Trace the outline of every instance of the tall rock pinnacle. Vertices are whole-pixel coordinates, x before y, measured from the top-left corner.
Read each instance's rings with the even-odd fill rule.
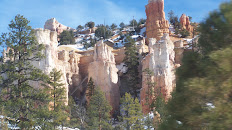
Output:
[[[165,19],[164,6],[164,0],[149,0],[148,3],[148,5],[146,5],[146,13],[147,17],[146,26],[146,32],[147,38],[156,38],[158,41],[162,37],[164,33],[169,33],[169,24],[167,20]]]

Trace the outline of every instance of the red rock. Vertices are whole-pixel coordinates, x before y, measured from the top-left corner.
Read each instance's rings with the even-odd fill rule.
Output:
[[[146,34],[147,38],[156,38],[158,41],[162,37],[164,33],[169,33],[169,24],[167,20],[165,19],[164,6],[164,0],[149,0],[149,4],[147,5],[146,6],[146,13],[147,17],[146,26]]]
[[[183,15],[179,18],[181,19],[179,20],[182,26],[182,29],[185,29],[189,31],[189,32],[193,32],[193,28],[190,23],[189,17],[184,14],[181,14]]]

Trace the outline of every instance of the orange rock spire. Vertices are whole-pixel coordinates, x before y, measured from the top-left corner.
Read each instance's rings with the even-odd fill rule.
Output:
[[[147,38],[156,38],[158,41],[162,37],[164,33],[169,33],[169,24],[167,20],[165,19],[164,4],[164,0],[149,0],[148,6],[147,4],[146,7],[146,13],[147,17],[146,26],[146,34]]]

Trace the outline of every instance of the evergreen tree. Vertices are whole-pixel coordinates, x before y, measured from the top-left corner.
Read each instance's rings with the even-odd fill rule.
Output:
[[[145,24],[146,23],[146,19],[141,18],[139,21],[138,25]]]
[[[138,22],[134,19],[130,21],[129,24],[131,27],[137,27],[138,26]]]
[[[86,125],[87,114],[86,109],[84,104],[80,103],[75,103],[74,99],[71,97],[69,97],[69,101],[70,115],[70,126],[76,128],[76,127],[80,129],[80,130],[84,130],[86,128],[87,124]]]
[[[112,31],[116,29],[117,27],[117,26],[114,22],[110,27]]]
[[[89,22],[87,22],[85,26],[90,28],[90,29],[94,27],[95,25],[95,23],[91,21]]]
[[[232,82],[231,67],[232,62],[231,58],[232,54],[231,44],[231,40],[229,36],[232,34],[230,29],[231,27],[232,6],[232,2],[228,2],[221,5],[219,11],[215,11],[211,13],[209,17],[202,24],[201,22],[200,30],[199,51],[201,53],[195,52],[186,52],[182,60],[183,64],[177,71],[177,81],[176,90],[172,93],[172,98],[165,107],[166,107],[167,111],[166,118],[160,126],[159,129],[165,130],[168,129],[178,130],[195,129],[231,129],[232,116],[231,106],[232,108],[231,99],[231,80]]]
[[[123,112],[122,115],[123,125],[126,130],[135,129],[144,129],[143,124],[141,118],[142,120],[142,109],[140,104],[137,98],[135,100],[130,94],[126,93],[125,92],[125,96],[122,98],[121,99],[121,103]]]
[[[122,21],[119,25],[122,30],[125,26],[125,25]]]
[[[85,28],[81,25],[80,25],[75,29],[79,31],[81,30]]]
[[[65,94],[65,88],[63,83],[61,83],[61,78],[62,74],[61,72],[56,70],[57,69],[53,69],[50,73],[49,77],[50,75],[48,82],[47,80],[47,84],[50,85],[46,87],[50,87],[51,99],[51,104],[53,104],[49,107],[53,110],[51,110],[52,123],[54,127],[55,130],[57,126],[62,125],[64,124],[67,119],[68,115],[67,111],[66,113],[67,107],[65,104],[66,97]]]
[[[60,44],[58,45],[66,45],[75,44],[75,40],[73,31],[69,31],[65,30],[59,35],[60,41],[59,40]]]
[[[138,59],[138,55],[137,50],[135,45],[135,41],[129,36],[127,36],[125,46],[126,47],[125,50],[125,54],[124,61],[128,68],[128,72],[127,72],[129,84],[128,85],[130,89],[130,93],[133,94],[136,98],[137,96],[137,89],[139,89],[138,87],[139,79],[138,74],[139,76],[138,68],[139,64]]]
[[[111,125],[109,124],[110,118],[110,112],[112,108],[111,107],[105,97],[105,94],[101,91],[100,91],[98,87],[96,89],[95,87],[94,95],[91,97],[89,105],[87,109],[87,112],[89,119],[88,123],[89,129],[109,130],[111,129]]]
[[[188,30],[184,29],[183,29],[178,33],[180,33],[182,38],[187,38],[185,37],[190,36],[190,32]]]
[[[92,77],[90,77],[90,79],[87,85],[87,91],[86,95],[89,100],[94,94],[95,88],[95,87]]]
[[[40,60],[45,56],[41,54],[44,47],[43,45],[38,43],[35,37],[33,29],[29,26],[29,22],[26,18],[21,15],[17,15],[14,20],[11,21],[9,25],[9,33],[4,33],[0,39],[0,43],[2,47],[7,46],[9,49],[3,57],[2,56],[3,61],[0,66],[0,70],[2,78],[0,83],[1,95],[2,100],[1,107],[4,111],[6,116],[12,118],[18,125],[22,129],[29,129],[34,126],[37,119],[35,116],[38,112],[41,104],[47,104],[47,96],[46,92],[42,91],[42,90],[31,85],[32,81],[33,82],[43,81],[46,77],[42,72],[42,71],[34,67],[31,62]]]
[[[147,68],[143,71],[146,75],[146,79],[147,83],[146,83],[148,87],[148,89],[146,93],[147,95],[145,99],[146,101],[146,105],[148,105],[150,109],[150,111],[153,111],[154,105],[154,103],[155,99],[154,99],[156,95],[155,94],[155,92],[154,92],[156,88],[155,87],[155,82],[152,81],[153,72],[148,68]],[[159,93],[160,93],[160,91],[156,91],[156,93]]]
[[[230,45],[232,44],[232,32],[231,27],[232,27],[231,23],[232,21],[231,19],[232,15],[232,11],[231,6],[232,8],[232,3],[230,2],[225,3],[220,5],[220,10],[211,12],[209,16],[204,22],[200,23],[199,32],[200,32],[199,45],[203,54],[208,54],[212,51],[213,51],[217,50],[221,48],[225,48]]]
[[[107,28],[107,27],[103,25],[99,25],[95,32],[95,36],[99,38],[107,39],[111,37],[109,36],[112,36],[112,32],[108,29],[110,28]]]

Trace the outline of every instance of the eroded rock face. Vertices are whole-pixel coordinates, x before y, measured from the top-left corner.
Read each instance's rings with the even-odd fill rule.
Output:
[[[78,65],[80,57],[78,54],[65,50],[63,50],[59,52],[58,49],[57,32],[48,30],[46,29],[35,29],[35,34],[39,43],[45,45],[45,49],[44,53],[45,55],[45,59],[39,60],[41,61],[32,62],[33,65],[48,74],[52,71],[53,68],[55,68],[63,74],[61,78],[61,81],[64,85],[66,92],[66,105],[68,101],[68,95],[70,86],[71,87],[77,87],[80,81],[80,78]],[[34,83],[34,86],[40,86],[39,83]]]
[[[161,92],[165,97],[165,99],[167,99],[171,97],[171,91],[172,93],[174,86],[175,88],[175,76],[174,72],[175,68],[174,61],[175,55],[173,42],[171,41],[168,34],[164,34],[160,41],[155,41],[157,40],[153,38],[149,39],[149,53],[142,62],[142,70],[148,69],[152,71],[154,75],[152,76],[151,80],[156,83],[156,88],[160,88]],[[146,73],[142,73],[142,81],[141,98],[141,102],[143,110],[144,113],[148,113],[150,111],[149,109],[149,105],[146,105],[147,101],[146,98],[148,95],[147,77]],[[149,104],[153,99],[153,97],[149,99]]]
[[[44,29],[47,29],[52,31],[56,31],[58,34],[58,35],[64,31],[65,30],[73,30],[73,29],[64,25],[60,23],[54,18],[50,19],[45,22]]]
[[[110,47],[103,43],[103,41],[100,41],[95,45],[94,50],[94,60],[91,64],[90,62],[88,69],[89,76],[89,80],[91,76],[96,86],[100,87],[100,88],[105,94],[106,98],[109,102],[113,108],[112,112],[113,112],[119,108],[119,104],[120,96],[118,82],[118,73],[117,75],[118,70],[116,67],[116,65],[114,55],[112,51],[114,49]]]
[[[182,14],[182,16],[180,18],[180,22],[182,26],[182,28],[188,30],[189,32],[193,32],[193,28],[190,23],[189,17],[184,14]]]
[[[146,6],[146,13],[147,17],[146,26],[146,34],[147,38],[156,38],[158,41],[162,37],[164,33],[169,33],[169,24],[167,20],[165,19],[164,6],[164,0],[149,0],[149,4],[147,5]]]

